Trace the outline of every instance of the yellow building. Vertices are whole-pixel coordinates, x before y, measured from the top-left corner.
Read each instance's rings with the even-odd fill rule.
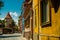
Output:
[[[38,9],[38,0],[33,0],[33,40],[38,40],[39,39],[38,35],[39,37],[38,32],[38,14],[39,10]]]
[[[59,19],[60,15],[60,1],[58,0],[33,0],[33,40],[60,40],[60,17]]]

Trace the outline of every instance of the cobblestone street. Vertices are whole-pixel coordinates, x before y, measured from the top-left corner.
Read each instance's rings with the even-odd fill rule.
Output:
[[[5,35],[0,35],[0,40],[27,40],[20,34],[5,34],[7,35],[3,34]]]

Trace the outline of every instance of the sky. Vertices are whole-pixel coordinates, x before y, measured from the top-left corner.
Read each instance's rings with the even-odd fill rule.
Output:
[[[22,10],[21,10],[23,2],[25,1],[23,0],[0,0],[1,1],[5,2],[4,3],[4,7],[2,7],[1,11],[0,9],[1,16],[0,14],[0,19],[2,19],[3,20],[6,16],[8,13],[9,12],[10,12],[10,16],[11,15],[13,20],[17,23],[18,23],[18,18],[20,15]]]

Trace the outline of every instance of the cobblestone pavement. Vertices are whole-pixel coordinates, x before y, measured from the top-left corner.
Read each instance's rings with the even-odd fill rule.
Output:
[[[3,34],[5,35],[0,35],[0,40],[26,40],[26,38],[25,38],[20,34],[5,34],[7,35]]]

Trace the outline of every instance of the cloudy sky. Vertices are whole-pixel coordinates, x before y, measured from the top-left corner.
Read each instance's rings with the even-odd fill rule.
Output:
[[[25,0],[0,0],[1,1],[5,2],[4,3],[4,7],[2,7],[1,11],[0,9],[1,16],[0,14],[0,19],[2,19],[3,20],[8,13],[9,11],[10,13],[10,14],[16,23],[18,22],[18,17],[20,16],[21,12],[21,8],[24,1]]]

